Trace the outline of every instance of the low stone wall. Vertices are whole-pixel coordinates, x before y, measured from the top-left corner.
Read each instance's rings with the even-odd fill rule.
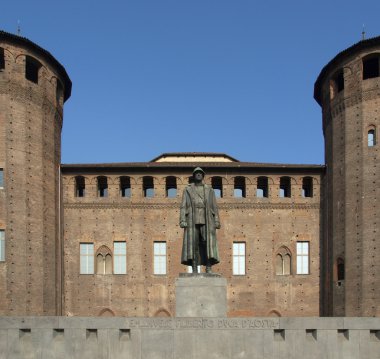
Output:
[[[53,359],[57,358],[104,359],[132,358],[137,359],[214,359],[218,358],[229,359],[288,358],[295,359],[331,359],[335,358],[346,359],[360,358],[365,359],[380,359],[380,318],[120,318],[42,317],[0,317],[0,359],[20,358]]]

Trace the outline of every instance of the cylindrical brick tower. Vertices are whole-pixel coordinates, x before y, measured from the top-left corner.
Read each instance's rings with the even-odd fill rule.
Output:
[[[341,52],[323,68],[315,84],[314,97],[321,106],[323,114],[323,129],[325,140],[325,151],[326,173],[323,186],[324,190],[322,204],[323,218],[321,251],[322,255],[321,262],[321,307],[322,315],[335,316],[380,316],[380,240],[379,236],[380,212],[379,206],[380,190],[379,132],[380,120],[380,36],[372,39],[364,40]]]
[[[71,82],[65,70],[50,53],[25,38],[0,31],[0,173],[0,241],[0,315],[61,315],[61,302],[60,183],[61,133],[63,117],[63,104],[71,95]]]

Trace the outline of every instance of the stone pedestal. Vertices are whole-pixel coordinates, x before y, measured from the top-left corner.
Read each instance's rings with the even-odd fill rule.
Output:
[[[176,280],[176,317],[226,317],[227,313],[227,283],[226,279],[217,274],[211,273],[200,273],[198,274],[182,273]]]

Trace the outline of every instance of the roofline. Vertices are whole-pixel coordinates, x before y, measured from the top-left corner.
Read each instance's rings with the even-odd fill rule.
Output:
[[[41,47],[28,39],[17,35],[0,30],[0,40],[4,40],[13,44],[17,44],[28,48],[33,50],[39,55],[48,61],[57,71],[60,76],[64,82],[64,102],[71,96],[72,83],[65,69],[55,58],[51,53]]]
[[[134,172],[148,169],[154,171],[164,170],[165,171],[173,171],[173,169],[187,171],[188,169],[189,173],[200,164],[197,162],[161,162],[157,163],[153,162],[136,162],[132,163],[109,163],[87,164],[61,164],[61,169],[63,173],[74,172],[95,172],[106,171],[117,172],[123,170],[135,171]],[[208,170],[212,172],[217,171],[233,170],[240,171],[256,170],[261,172],[265,170],[301,171],[323,173],[325,169],[325,165],[305,164],[282,164],[266,163],[244,162],[239,162],[235,163],[231,162],[202,162],[201,166],[207,174]]]
[[[240,161],[224,153],[212,152],[171,152],[169,153],[163,153],[160,155],[151,160],[150,162],[154,162],[163,157],[173,157],[177,156],[178,157],[182,156],[195,157],[199,156],[200,157],[216,156],[220,157],[222,156],[227,158],[234,162],[238,162]]]
[[[380,45],[380,36],[379,36],[368,39],[362,40],[359,42],[344,50],[338,54],[326,65],[324,67],[321,71],[314,85],[314,98],[321,107],[322,103],[321,93],[322,85],[326,77],[331,71],[336,66],[354,53],[369,49]]]

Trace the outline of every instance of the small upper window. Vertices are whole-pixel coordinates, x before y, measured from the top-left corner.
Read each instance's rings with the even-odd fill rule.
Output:
[[[177,195],[177,182],[176,177],[172,176],[168,176],[170,177],[166,177],[166,197],[171,198],[175,198]]]
[[[85,195],[85,178],[82,176],[79,176],[75,177],[75,196],[78,197],[84,197]]]
[[[0,71],[4,69],[5,69],[5,60],[4,49],[0,47]]]
[[[257,182],[256,197],[261,198],[267,198],[268,196],[268,177],[263,176],[257,178]]]
[[[144,197],[146,197],[150,198],[154,197],[154,182],[153,177],[149,176],[145,176],[144,178],[143,176],[143,193]]]
[[[280,187],[279,196],[283,198],[284,197],[291,197],[291,181],[290,177],[281,177],[280,180]]]
[[[126,197],[130,198],[131,196],[131,184],[130,177],[126,176],[121,176],[120,179],[120,196],[122,197]]]
[[[214,191],[216,197],[218,198],[222,198],[223,196],[223,191],[222,178],[220,177],[212,177],[211,181],[211,185]]]
[[[338,93],[344,90],[344,76],[343,69],[339,71],[331,78],[330,83],[330,98],[333,99],[336,95]]]
[[[362,59],[363,63],[363,80],[379,77],[379,55],[370,55]]]
[[[246,184],[245,177],[235,177],[234,182],[234,197],[246,197]]]
[[[26,79],[37,84],[38,84],[39,70],[42,66],[40,62],[32,57],[26,55],[25,64],[25,75]]]
[[[368,143],[368,147],[372,147],[375,146],[376,142],[375,130],[373,129],[369,130],[368,133],[367,137]]]
[[[108,184],[107,177],[103,176],[99,176],[97,179],[98,193],[98,197],[107,197],[108,195]]]
[[[302,197],[313,197],[313,179],[310,177],[304,177],[302,181]]]

